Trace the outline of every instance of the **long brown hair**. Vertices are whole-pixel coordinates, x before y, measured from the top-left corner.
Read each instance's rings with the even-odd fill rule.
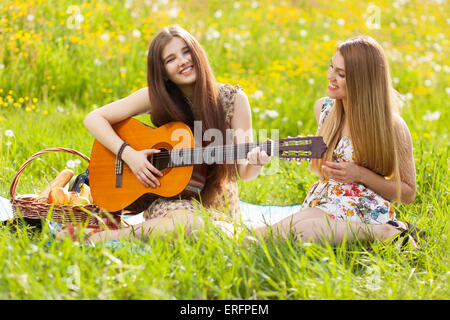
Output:
[[[332,161],[333,151],[336,147],[341,135],[346,118],[349,126],[350,136],[354,150],[355,163],[371,170],[385,177],[393,175],[397,183],[397,199],[400,200],[400,182],[398,150],[401,142],[399,126],[395,123],[397,110],[395,91],[392,87],[387,59],[382,48],[373,38],[366,36],[359,36],[350,39],[338,45],[337,50],[343,55],[345,67],[347,91],[347,114],[344,113],[343,103],[341,99],[336,100],[332,109],[317,134],[323,137],[328,148],[322,159],[312,161],[312,169],[323,177],[324,173],[321,167],[324,161]]]
[[[164,27],[152,41],[149,48],[147,66],[148,70],[147,77],[151,107],[151,120],[154,125],[160,126],[172,121],[181,121],[192,127],[194,120],[202,122],[202,128],[203,132],[209,129],[219,129],[226,138],[226,123],[224,111],[219,99],[219,93],[217,84],[208,60],[206,53],[197,40],[186,30],[178,26]],[[194,87],[194,95],[191,107],[176,84],[167,79],[166,73],[162,57],[162,52],[165,47],[174,37],[182,38],[190,51],[196,74],[196,79]],[[230,177],[232,168],[230,165],[222,165],[214,164],[209,166],[206,185],[201,197],[206,200],[210,198],[213,191],[225,180]]]

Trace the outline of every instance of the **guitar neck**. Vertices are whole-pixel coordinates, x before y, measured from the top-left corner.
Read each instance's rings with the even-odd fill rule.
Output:
[[[265,151],[271,157],[273,148],[278,143],[275,141],[266,141],[268,142],[254,143],[247,143],[227,145],[212,146],[181,149],[174,149],[167,151],[163,151],[158,154],[155,154],[154,157],[159,158],[166,158],[167,163],[167,167],[175,167],[200,164],[227,163],[235,160],[246,159],[249,151],[256,147],[260,147],[261,151]]]

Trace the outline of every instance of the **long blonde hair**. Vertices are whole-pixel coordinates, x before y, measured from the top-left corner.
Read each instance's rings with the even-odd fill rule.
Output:
[[[400,131],[395,123],[396,119],[395,115],[398,111],[395,91],[392,87],[388,63],[382,47],[372,38],[367,36],[360,36],[349,39],[338,45],[337,50],[343,55],[345,66],[347,93],[347,114],[345,114],[342,100],[337,98],[330,113],[316,134],[322,136],[328,148],[323,157],[312,161],[311,168],[322,177],[326,177],[321,167],[324,161],[332,161],[334,151],[340,138],[345,121],[347,119],[354,152],[354,159],[356,164],[367,168],[380,175],[387,177],[393,175],[397,183],[397,200],[400,200],[400,182],[398,149],[401,142]]]

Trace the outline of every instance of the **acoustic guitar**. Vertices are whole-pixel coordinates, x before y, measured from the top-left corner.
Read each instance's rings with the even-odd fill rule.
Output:
[[[120,179],[118,179],[117,162],[116,155],[102,145],[99,141],[95,140],[92,149],[89,168],[90,172],[90,186],[94,203],[101,208],[110,212],[119,212],[124,209],[131,211],[138,212],[145,210],[151,202],[159,197],[194,196],[199,194],[205,184],[208,164],[219,163],[231,163],[235,160],[246,159],[249,151],[258,146],[270,156],[276,156],[283,159],[299,161],[314,158],[320,158],[327,148],[321,137],[315,136],[299,137],[290,137],[283,139],[258,143],[231,144],[200,147],[194,147],[194,137],[189,126],[181,122],[171,122],[157,128],[153,128],[133,118],[129,118],[112,126],[120,138],[125,141],[135,150],[152,149],[160,149],[160,152],[149,157],[150,163],[163,173],[163,177],[158,177],[160,185],[155,188],[147,188],[140,182],[127,165],[123,163]]]

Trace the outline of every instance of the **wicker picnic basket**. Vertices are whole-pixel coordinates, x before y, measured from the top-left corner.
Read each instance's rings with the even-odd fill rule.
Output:
[[[16,190],[19,179],[22,173],[29,163],[38,157],[46,153],[55,152],[64,152],[76,155],[80,157],[89,163],[90,159],[85,155],[75,150],[67,148],[58,148],[60,147],[41,150],[33,155],[20,167],[13,180],[10,189],[11,201],[14,211],[15,217],[21,217],[31,219],[44,219],[48,218],[52,221],[64,224],[71,223],[86,223],[92,226],[107,226],[111,228],[118,228],[120,225],[120,216],[111,214],[101,209],[94,204],[79,206],[81,205],[59,204],[52,204],[45,202],[38,201],[35,197],[25,195],[16,197]]]

